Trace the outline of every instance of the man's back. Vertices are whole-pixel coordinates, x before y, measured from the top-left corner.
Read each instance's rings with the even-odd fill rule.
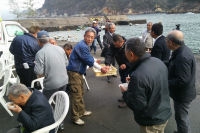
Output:
[[[31,95],[25,106],[22,107],[23,111],[20,112],[18,116],[18,121],[22,123],[25,129],[25,132],[23,133],[29,133],[38,129],[45,127],[54,123],[54,119],[52,109],[47,100],[42,93],[37,90],[33,90]],[[49,133],[54,133],[54,130],[53,130]]]
[[[36,53],[39,51],[40,47],[39,47],[37,39],[31,35],[27,33],[23,34],[25,35],[22,35],[15,37],[11,45],[9,51],[10,49],[10,52],[14,55],[15,61],[15,67],[17,68],[21,68],[24,66],[21,64],[25,63],[28,63],[29,66],[34,66],[34,65],[33,61],[34,63]]]
[[[128,106],[133,110],[135,119],[138,124],[146,126],[157,125],[162,124],[168,120],[171,115],[171,111],[169,95],[168,84],[168,80],[167,76],[168,72],[166,67],[161,61],[156,58],[145,55],[140,61],[136,63],[134,67],[132,69],[133,71],[131,75],[131,79],[129,83],[128,89],[129,90],[125,93],[124,98]]]
[[[67,84],[68,82],[68,78],[66,70],[66,65],[67,67],[68,61],[66,55],[64,51],[61,47],[50,44],[45,44],[41,50],[36,54],[36,60],[35,71],[38,75],[43,74],[44,74],[45,78],[44,81],[44,85],[45,89],[49,90],[53,89],[57,89]]]
[[[166,41],[164,36],[163,35],[159,37],[155,42],[152,50],[151,53],[152,56],[158,58],[164,62],[168,62],[170,55],[170,51],[167,47]]]

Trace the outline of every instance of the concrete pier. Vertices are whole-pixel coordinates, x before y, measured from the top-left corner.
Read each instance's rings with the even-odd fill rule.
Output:
[[[74,30],[81,27],[90,26],[92,25],[92,21],[96,19],[96,18],[98,19],[100,23],[104,24],[107,21],[105,20],[109,20],[114,23],[118,25],[129,25],[130,23],[135,24],[142,24],[146,23],[146,19],[140,20],[131,20],[125,15],[119,15],[115,16],[100,16],[82,17],[75,17],[57,18],[49,18],[25,19],[18,20],[19,23],[26,28],[28,28],[33,25],[37,25],[41,27],[43,29],[47,31],[57,31],[70,30]]]

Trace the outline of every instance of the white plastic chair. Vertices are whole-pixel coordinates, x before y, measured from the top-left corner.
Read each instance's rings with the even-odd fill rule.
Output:
[[[41,78],[36,79],[31,82],[31,88],[34,88],[34,84],[37,82],[39,82],[41,87],[41,88],[42,89],[38,90],[42,92],[44,88],[43,84],[44,78],[45,77],[41,77]]]
[[[50,98],[49,101],[50,105],[52,105],[54,115],[55,123],[48,126],[40,129],[33,132],[31,133],[48,133],[53,129],[55,129],[55,133],[57,133],[59,125],[63,122],[68,112],[69,108],[69,98],[66,92],[62,91],[57,91],[59,92],[55,92]]]
[[[90,88],[87,81],[86,77],[83,75],[83,79],[84,79],[88,92],[90,89]]]
[[[11,76],[11,69],[8,67],[4,69],[2,73],[3,75],[1,78],[2,81],[3,79],[3,84],[0,88],[0,102],[5,109],[9,114],[11,116],[13,116],[12,112],[8,109],[6,103],[7,105],[7,103],[4,98],[3,96],[5,95],[8,83],[9,83],[9,80]]]
[[[0,62],[0,79],[3,75],[3,72],[5,68],[5,64],[3,59],[1,57]]]

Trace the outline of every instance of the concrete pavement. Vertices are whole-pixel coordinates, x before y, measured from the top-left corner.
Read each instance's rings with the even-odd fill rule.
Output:
[[[95,74],[89,69],[86,77],[88,82],[91,89],[90,91],[85,90],[85,96],[84,96],[87,109],[93,112],[92,116],[83,118],[86,122],[85,126],[78,126],[73,124],[70,120],[70,110],[65,120],[65,129],[62,133],[139,133],[139,127],[134,120],[132,111],[128,108],[123,109],[119,109],[117,99],[121,97],[120,89],[117,87],[120,82],[119,76],[112,79],[111,83],[107,83],[106,77],[95,77]],[[197,96],[193,103],[191,107],[190,116],[191,125],[192,133],[200,133],[200,114],[199,116],[200,108],[200,96]],[[6,111],[0,105],[0,133],[6,133],[7,130],[17,125],[16,117],[10,117]],[[172,133],[176,128],[174,117],[174,110],[173,115],[170,119],[166,128],[165,133]],[[100,55],[95,55],[98,57]],[[173,107],[173,102],[172,105]]]

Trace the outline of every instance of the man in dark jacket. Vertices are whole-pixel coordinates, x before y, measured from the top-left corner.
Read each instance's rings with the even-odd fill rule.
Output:
[[[126,83],[126,77],[128,77],[128,75],[129,65],[130,65],[125,55],[125,40],[126,42],[125,38],[124,38],[118,34],[114,34],[113,37],[113,43],[109,48],[106,55],[105,60],[105,65],[111,66],[110,65],[112,64],[113,56],[116,59],[117,63],[119,66],[119,72],[121,80],[122,83]],[[126,107],[126,104],[125,104],[123,99],[119,99],[120,105],[117,107],[121,108]]]
[[[11,44],[9,51],[14,55],[15,66],[18,77],[19,75],[20,81],[21,83],[26,85],[28,87],[32,86],[31,85],[32,79],[33,81],[36,77],[35,73],[34,72],[34,66],[35,56],[37,52],[38,52],[40,48],[37,39],[37,32],[41,31],[39,30],[41,29],[37,26],[33,26],[29,28],[29,33],[25,33],[24,35],[16,36]]]
[[[30,133],[36,130],[50,125],[54,123],[55,122],[54,119],[52,109],[50,105],[47,100],[40,91],[34,89],[30,91],[25,85],[21,84],[15,84],[9,88],[9,98],[13,103],[13,105],[9,105],[8,108],[12,111],[17,113],[18,114],[18,118],[17,119],[23,126],[20,128],[15,128],[8,131],[8,133],[20,133],[20,130],[23,130],[23,133]],[[56,131],[52,130],[51,129],[50,133],[54,133]]]
[[[151,52],[151,56],[158,58],[164,62],[167,63],[169,60],[170,55],[170,51],[167,47],[166,41],[164,36],[162,35],[163,31],[163,25],[160,23],[156,23],[154,24],[153,24],[151,32],[151,36],[155,39],[153,47]]]
[[[113,35],[115,31],[115,24],[114,23],[110,23],[108,26],[108,30],[109,30],[103,37],[103,42],[104,48],[101,54],[102,57],[105,57],[108,52],[107,52],[110,46],[113,45]],[[112,65],[114,66],[115,65],[115,61],[113,57],[112,59]]]
[[[140,132],[143,133],[164,133],[164,130],[171,115],[171,111],[169,94],[168,85],[168,71],[166,65],[158,59],[150,56],[148,53],[145,53],[145,44],[141,39],[137,38],[132,38],[126,42],[126,56],[129,62],[132,63],[131,70],[130,81],[128,87],[129,88],[121,87],[121,91],[123,92],[123,97],[128,106],[133,110],[134,114],[135,120],[140,126]]]
[[[189,117],[188,115],[191,104],[191,102],[195,99],[196,95],[195,81],[196,65],[194,56],[192,52],[184,43],[184,36],[182,32],[177,30],[170,32],[167,37],[167,44],[169,48],[173,51],[171,59],[170,59],[168,67],[169,71],[169,83],[170,95],[174,101],[175,117],[177,125],[177,132],[180,133],[191,133],[191,131],[189,121]]]

